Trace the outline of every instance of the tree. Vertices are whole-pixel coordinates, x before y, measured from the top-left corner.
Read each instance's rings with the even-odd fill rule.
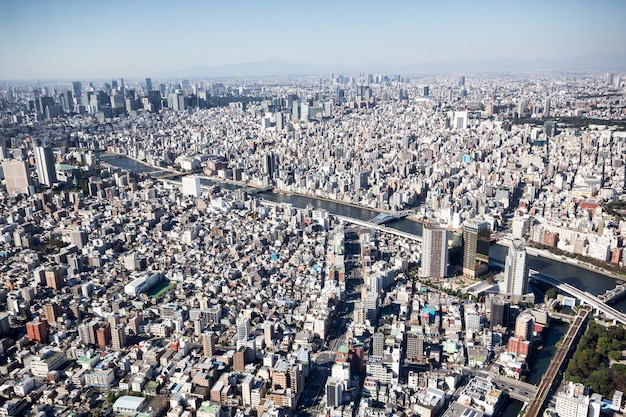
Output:
[[[622,359],[622,352],[618,350],[613,350],[609,352],[608,353],[608,357],[613,361],[618,361]]]
[[[554,288],[549,288],[545,293],[545,298],[548,299],[556,299],[557,294],[557,290]]]

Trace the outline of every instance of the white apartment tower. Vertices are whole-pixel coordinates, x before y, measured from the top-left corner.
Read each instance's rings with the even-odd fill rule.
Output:
[[[508,252],[505,263],[504,279],[505,289],[505,293],[516,295],[525,295],[528,291],[528,278],[529,270],[526,251],[521,240],[514,240]]]
[[[422,266],[420,272],[420,276],[424,278],[443,278],[446,276],[448,261],[447,229],[431,225],[425,225],[423,229],[423,243]]]

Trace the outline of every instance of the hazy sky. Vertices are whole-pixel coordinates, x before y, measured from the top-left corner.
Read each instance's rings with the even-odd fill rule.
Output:
[[[142,77],[166,73],[194,66],[209,66],[264,61],[271,57],[290,62],[345,66],[400,66],[450,62],[469,59],[557,59],[591,55],[624,55],[626,51],[626,0],[507,0],[491,1],[469,0],[346,1],[336,0],[283,1],[263,0],[239,1],[145,0],[1,0],[0,5],[0,79],[115,77]]]

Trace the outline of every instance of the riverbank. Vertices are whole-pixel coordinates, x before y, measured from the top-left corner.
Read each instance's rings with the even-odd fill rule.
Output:
[[[573,258],[569,257],[566,255],[557,255],[549,251],[532,247],[525,247],[528,254],[565,263],[607,276],[616,280],[626,281],[626,276],[604,268]],[[497,243],[503,246],[510,247],[511,240],[507,238],[504,238],[497,241]]]

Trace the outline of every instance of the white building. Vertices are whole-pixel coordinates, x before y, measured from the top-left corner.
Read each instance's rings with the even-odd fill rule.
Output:
[[[182,191],[183,195],[189,195],[195,197],[200,197],[201,193],[201,182],[199,177],[195,176],[186,176],[182,178]]]
[[[528,292],[528,279],[529,269],[527,259],[526,251],[524,247],[523,242],[519,240],[515,240],[510,247],[506,258],[504,276],[504,291],[506,294],[523,295]]]

